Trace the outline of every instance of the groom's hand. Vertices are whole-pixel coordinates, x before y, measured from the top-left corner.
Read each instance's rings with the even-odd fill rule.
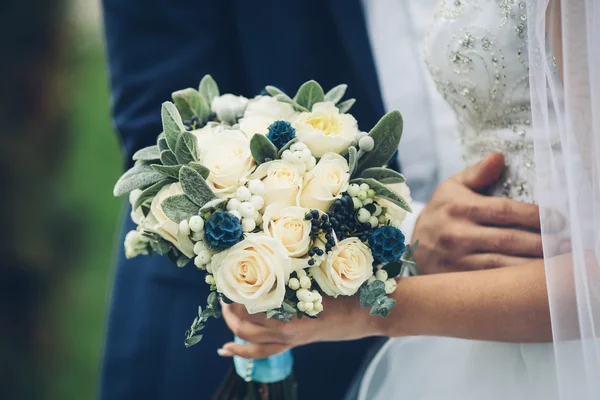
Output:
[[[420,245],[415,257],[420,270],[426,274],[445,272],[494,268],[529,262],[534,258],[542,257],[542,244],[538,206],[498,197],[483,196],[482,192],[500,179],[505,167],[503,155],[495,152],[479,163],[444,181],[433,194],[431,199],[421,213],[415,227],[413,238],[419,240]]]

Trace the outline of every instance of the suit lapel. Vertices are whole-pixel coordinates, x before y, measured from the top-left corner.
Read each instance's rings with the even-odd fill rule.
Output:
[[[373,106],[379,115],[383,115],[384,110],[374,61],[369,40],[361,2],[360,0],[329,0],[334,21],[340,33],[341,40],[366,91]]]

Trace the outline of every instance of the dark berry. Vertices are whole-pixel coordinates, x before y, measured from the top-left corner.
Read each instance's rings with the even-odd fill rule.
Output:
[[[313,217],[311,213],[307,213],[305,216],[305,219],[308,220],[312,220]]]
[[[312,259],[311,259],[309,260],[308,261],[308,265],[313,266],[315,263],[316,262]]]
[[[319,216],[319,211],[317,210],[313,210],[312,213],[313,218],[318,218]]]
[[[309,257],[313,257],[315,254],[316,253],[312,250],[311,249],[308,253]]]

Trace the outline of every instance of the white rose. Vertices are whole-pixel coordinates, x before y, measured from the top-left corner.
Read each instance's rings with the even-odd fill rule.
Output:
[[[357,122],[353,116],[349,114],[340,114],[338,109],[333,102],[321,102],[313,105],[312,112],[308,112],[300,113],[294,120],[293,125],[296,130],[296,135],[300,141],[306,144],[314,156],[318,158],[329,152],[340,153],[344,152],[351,144],[355,140],[356,136],[359,132]]]
[[[264,186],[264,190],[263,199],[266,207],[272,204],[279,203],[284,206],[293,206],[297,205],[297,198],[301,188],[303,180],[301,171],[296,165],[282,160],[276,160],[274,161],[261,164],[252,175],[251,178],[256,179],[262,179]]]
[[[298,206],[285,207],[280,204],[273,204],[266,208],[263,217],[263,229],[267,235],[276,239],[284,245],[288,252],[290,257],[301,257],[307,254],[311,243],[311,221],[307,221],[305,217],[307,210]]]
[[[313,169],[308,172],[304,178],[303,187],[299,196],[298,204],[303,207],[311,209],[317,209],[323,211],[327,211],[333,202],[337,199],[348,189],[350,176],[348,163],[345,158],[335,153],[326,153],[319,161]]]
[[[236,96],[232,94],[225,94],[214,98],[211,107],[213,112],[216,113],[218,119],[221,121],[231,125],[235,124],[239,118],[243,116],[248,104],[248,99],[242,96]]]
[[[195,256],[193,249],[194,245],[188,236],[180,233],[179,224],[168,218],[162,208],[163,201],[169,197],[177,195],[184,194],[180,183],[174,183],[165,186],[160,190],[152,201],[149,213],[143,223],[143,229],[156,233],[164,239],[171,243],[187,257],[192,258]]]
[[[400,228],[400,226],[404,220],[408,212],[386,199],[378,198],[377,201],[381,206],[386,208],[389,215],[392,219],[392,225],[397,228]],[[405,183],[398,183],[394,184],[390,184],[386,185],[387,188],[393,191],[399,195],[403,198],[410,204],[412,201],[411,194],[409,186]]]
[[[210,130],[200,130],[193,133],[198,137],[199,151],[199,161],[211,172],[206,180],[213,191],[218,197],[232,197],[237,189],[240,185],[240,179],[248,177],[254,168],[255,164],[250,149],[249,139],[242,133],[236,130],[221,130],[214,128]]]
[[[228,249],[213,256],[210,267],[216,281],[217,290],[231,300],[245,306],[248,312],[252,314],[278,308],[282,305],[285,294],[285,284],[293,268],[290,257],[282,243],[271,237],[261,234],[248,234],[245,239]]]
[[[319,267],[313,267],[309,269],[314,279],[325,294],[335,297],[342,295],[350,296],[355,294],[361,285],[373,275],[372,269],[373,257],[369,248],[357,238],[351,237],[339,242],[328,255],[324,262]]]
[[[260,134],[267,135],[269,126],[276,121],[281,120],[290,121],[295,114],[293,107],[289,104],[280,102],[270,96],[258,96],[249,102],[243,117],[239,122],[241,131],[251,138],[255,134]]]
[[[197,141],[197,148],[199,157],[208,150],[208,148],[212,141],[215,136],[229,129],[228,127],[216,122],[209,122],[205,127],[191,131],[192,134],[196,137]]]
[[[130,214],[131,218],[134,223],[139,225],[143,219],[144,217],[141,207],[137,208],[139,209],[133,210],[133,208]],[[130,205],[133,207],[135,203],[143,191],[139,189],[134,189],[131,193],[130,191],[129,199]]]

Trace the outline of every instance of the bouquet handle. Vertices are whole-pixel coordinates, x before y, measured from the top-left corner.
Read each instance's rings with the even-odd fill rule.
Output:
[[[288,350],[284,352],[264,359],[246,359],[236,356],[233,357],[236,371],[241,378],[248,382],[266,383],[267,384],[283,381],[291,375],[293,367],[293,357],[291,351]],[[241,344],[249,343],[235,336],[234,341]]]

